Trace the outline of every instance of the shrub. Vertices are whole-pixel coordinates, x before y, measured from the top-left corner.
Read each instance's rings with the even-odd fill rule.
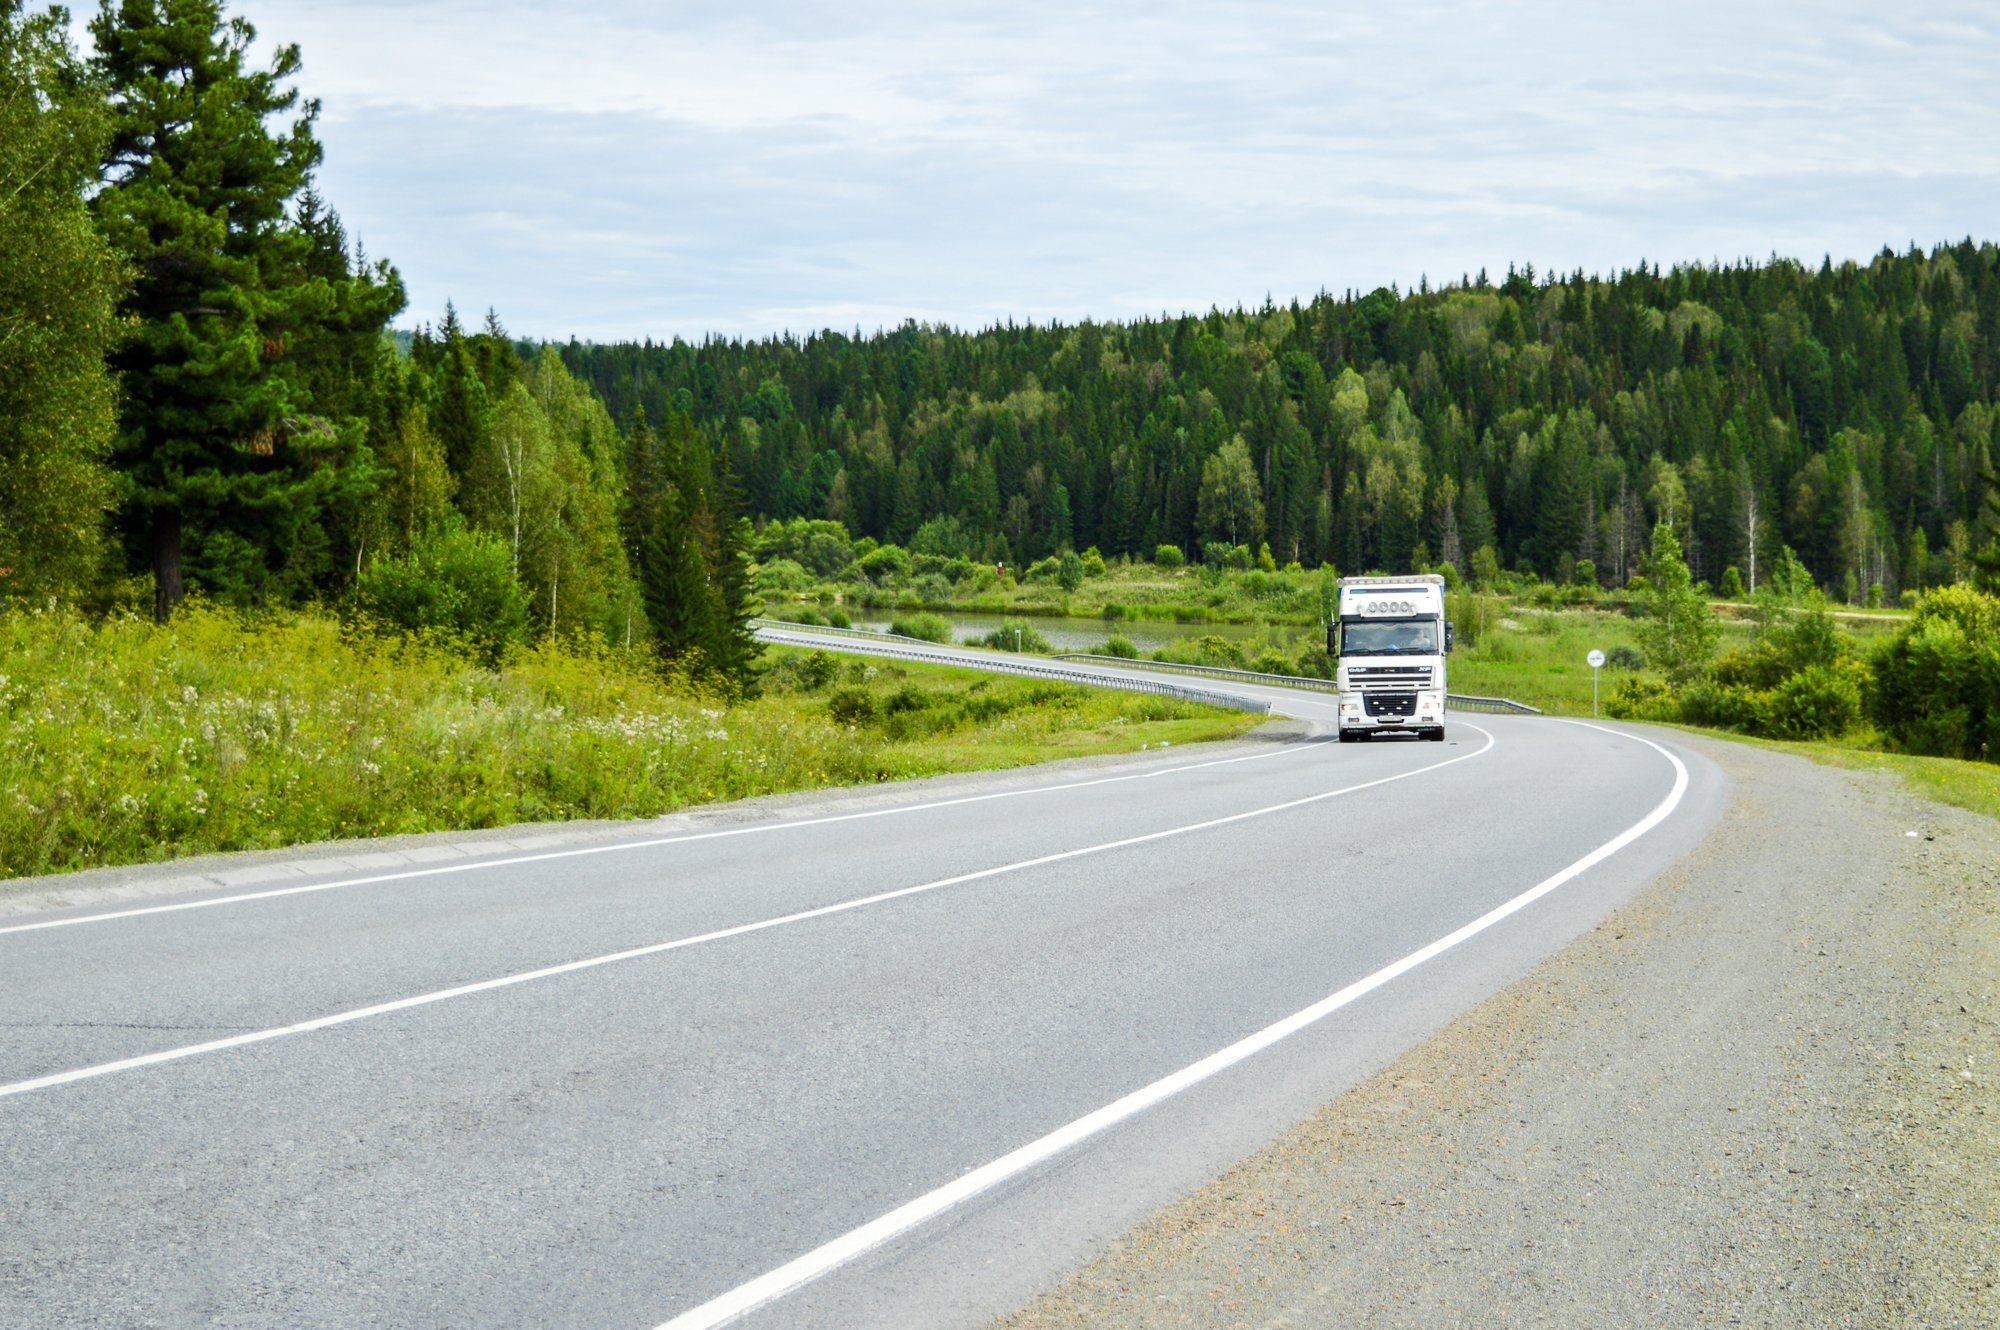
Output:
[[[1605,705],[1606,714],[1614,718],[1641,720],[1663,720],[1672,721],[1681,719],[1681,708],[1678,700],[1657,680],[1634,676],[1620,680],[1607,699]]]
[[[1155,549],[1152,562],[1157,566],[1164,568],[1179,568],[1185,564],[1185,556],[1180,547],[1172,544],[1159,544]]]
[[[1116,657],[1123,659],[1135,659],[1139,656],[1135,644],[1127,637],[1114,633],[1099,650],[1098,654]]]
[[[886,544],[873,549],[855,561],[856,568],[871,579],[878,582],[908,576],[911,570],[911,559],[907,551],[893,544]]]
[[[868,723],[875,718],[875,705],[873,695],[864,688],[848,686],[837,689],[829,696],[827,707],[829,716],[837,723],[845,725],[859,725]]]
[[[815,692],[829,685],[838,675],[838,664],[828,652],[814,651],[807,654],[786,653],[772,658],[764,673],[763,684],[767,691],[778,693]]]
[[[1153,658],[1163,662],[1202,665],[1240,669],[1247,668],[1247,662],[1241,650],[1237,645],[1218,635],[1210,634],[1173,643],[1154,651]]]
[[[791,559],[779,558],[760,565],[755,573],[754,584],[759,591],[804,591],[811,585],[812,579],[803,566]]]
[[[1754,690],[1731,686],[1711,680],[1699,680],[1654,705],[1663,713],[1648,717],[1656,719],[1677,719],[1690,724],[1749,732],[1756,728],[1760,694]],[[1678,701],[1678,715],[1672,714],[1671,704]]]
[[[1082,552],[1081,558],[1086,576],[1093,578],[1103,577],[1107,571],[1105,561],[1097,546],[1091,546]]]
[[[1862,718],[1862,682],[1866,672],[1852,661],[1811,667],[1790,676],[1769,691],[1758,695],[1751,732],[1774,738],[1806,740],[1834,737],[1852,730]]]
[[[1003,650],[1039,654],[1051,654],[1054,649],[1048,639],[1036,629],[1018,620],[1004,620],[1002,626],[975,640],[973,644]]]
[[[837,576],[851,564],[856,552],[844,526],[838,522],[800,518],[789,522],[775,521],[767,525],[757,538],[756,553],[760,561],[783,559],[794,560],[815,577],[824,579]]]
[[[927,605],[938,606],[949,605],[951,597],[951,585],[943,575],[936,573],[926,573],[916,578],[912,588],[921,602]]]
[[[942,616],[930,613],[920,612],[897,617],[891,623],[890,632],[897,635],[938,643],[949,643],[952,639],[952,624]]]
[[[1647,662],[1644,654],[1635,647],[1623,643],[1612,647],[1606,654],[1606,662],[1609,667],[1627,671],[1637,671],[1645,669]]]
[[[1249,663],[1249,669],[1260,673],[1288,675],[1293,673],[1292,662],[1276,646],[1266,646]]]
[[[1065,592],[1074,592],[1080,588],[1085,578],[1085,564],[1083,558],[1073,551],[1064,551],[1057,563],[1055,579]]]
[[[513,573],[511,553],[502,541],[466,527],[462,521],[446,521],[419,535],[407,555],[378,558],[357,579],[354,600],[359,611],[378,624],[410,632],[432,632],[467,643],[490,663],[498,660],[509,647],[527,642],[529,625],[527,594]]]
[[[1722,597],[1731,600],[1741,600],[1747,594],[1740,571],[1735,565],[1725,567],[1720,580],[1719,592]]]
[[[1323,642],[1316,641],[1307,644],[1300,650],[1292,671],[1299,676],[1332,680],[1336,677],[1336,660],[1328,651]]]
[[[1868,711],[1887,736],[1910,752],[1991,761],[2000,760],[2000,598],[1961,585],[1932,590],[1921,599],[1914,619],[1878,648],[1872,659],[1874,679],[1868,697]]]

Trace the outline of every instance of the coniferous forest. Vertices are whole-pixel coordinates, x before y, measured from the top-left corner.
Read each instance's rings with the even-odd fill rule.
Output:
[[[1852,599],[1878,583],[1889,593],[1961,579],[1981,543],[1982,475],[1993,466],[2000,348],[2000,247],[1968,242],[1810,268],[1787,260],[1659,267],[1645,263],[1609,277],[1517,270],[1404,293],[1387,289],[1200,316],[966,331],[910,325],[880,334],[563,348],[563,361],[621,418],[691,416],[713,453],[726,458],[758,518],[829,517],[860,533],[933,553],[1025,563],[1067,547],[1146,557],[1160,544],[1269,543],[1277,561],[1393,570],[1439,562],[1567,580],[1580,559],[1615,586],[1636,570],[1650,530],[1661,519],[1676,526],[1698,579],[1738,566],[1748,587],[1786,545],[1830,592]]]

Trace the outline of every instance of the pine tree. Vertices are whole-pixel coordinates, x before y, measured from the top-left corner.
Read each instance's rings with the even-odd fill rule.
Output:
[[[120,478],[120,526],[133,559],[153,568],[157,617],[167,618],[184,594],[184,559],[214,590],[237,597],[262,595],[273,571],[326,537],[319,519],[335,505],[350,507],[375,478],[360,421],[327,417],[339,404],[315,402],[304,351],[381,327],[401,296],[352,300],[353,273],[314,270],[316,239],[286,214],[322,157],[312,131],[319,105],[286,86],[302,65],[297,46],[280,46],[267,72],[245,68],[256,32],[243,18],[224,20],[218,0],[107,0],[90,26],[97,47],[92,66],[108,91],[113,130],[93,207],[100,231],[136,273],[123,309],[134,329],[111,363],[122,379],[123,403],[114,463]]]

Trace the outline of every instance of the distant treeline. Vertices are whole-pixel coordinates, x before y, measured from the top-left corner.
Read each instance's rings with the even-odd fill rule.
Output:
[[[1981,477],[1994,464],[2000,346],[2000,247],[1972,242],[1813,268],[1787,260],[1664,269],[1643,264],[1609,279],[1521,270],[1401,294],[1392,289],[1198,316],[960,331],[911,323],[887,333],[562,347],[563,362],[604,400],[617,421],[687,415],[737,477],[756,518],[832,517],[857,533],[939,554],[1027,562],[1068,546],[1143,557],[1160,544],[1269,543],[1279,561],[1394,570],[1439,561],[1568,579],[1581,559],[1616,583],[1637,571],[1652,525],[1665,518],[1681,533],[1695,576],[1715,582],[1732,565],[1752,587],[1785,545],[1835,594],[1853,596],[1960,580],[1982,543]]]

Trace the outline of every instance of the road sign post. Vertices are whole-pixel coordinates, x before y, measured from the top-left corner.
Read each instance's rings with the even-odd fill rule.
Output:
[[[1606,657],[1602,650],[1593,648],[1587,655],[1587,661],[1593,672],[1592,678],[1593,684],[1593,718],[1598,716],[1598,685],[1599,671],[1606,661]]]

